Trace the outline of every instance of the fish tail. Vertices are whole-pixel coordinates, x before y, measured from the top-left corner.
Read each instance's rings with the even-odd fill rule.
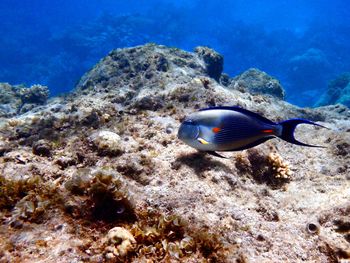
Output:
[[[281,133],[278,137],[288,142],[298,145],[312,147],[317,147],[324,148],[326,147],[322,146],[306,144],[295,139],[294,134],[295,128],[300,124],[308,124],[317,126],[328,129],[327,127],[323,126],[308,120],[302,119],[291,119],[278,123],[280,124],[282,128]]]

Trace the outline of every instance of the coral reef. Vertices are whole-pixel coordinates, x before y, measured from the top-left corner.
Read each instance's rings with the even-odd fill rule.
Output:
[[[285,93],[283,88],[277,79],[273,78],[265,73],[255,68],[251,68],[233,79],[229,87],[233,89],[236,89],[248,92],[254,94],[267,94],[276,97],[280,99],[284,99]]]
[[[119,227],[115,227],[110,230],[109,231],[107,235],[107,243],[111,245],[106,247],[106,251],[110,251],[106,254],[106,259],[112,259],[116,257],[124,258],[131,250],[132,252],[132,245],[136,243],[136,241],[131,233],[127,230],[123,228]]]
[[[274,187],[280,187],[286,183],[290,181],[292,173],[289,163],[284,161],[280,155],[276,153],[270,153],[266,155],[254,149],[247,150],[247,156],[237,155],[236,158],[236,168],[243,172],[251,174],[256,181],[261,183],[265,183]]]
[[[209,76],[208,63],[216,66],[219,73],[220,57],[212,50],[200,48],[202,55],[153,44],[114,50],[82,77],[73,93],[48,100],[46,104],[22,114],[18,109],[0,119],[0,261],[9,262],[206,262],[295,262],[304,261],[333,262],[349,258],[348,202],[349,176],[350,112],[347,107],[339,105],[321,107],[314,109],[296,107],[282,100],[283,89],[274,78],[255,70],[244,79],[245,87],[232,88],[239,81],[221,73],[219,81]],[[223,153],[228,159],[220,159],[196,151],[177,140],[176,133],[180,123],[191,112],[213,105],[234,105],[243,107],[263,115],[276,122],[291,118],[308,118],[331,129],[323,129],[300,125],[296,131],[296,138],[312,144],[323,145],[328,148],[305,148],[289,144],[276,138],[249,150]],[[4,104],[22,104],[22,97],[13,95],[13,86],[3,84]],[[30,105],[33,101],[32,97],[25,96]],[[258,91],[253,91],[248,87],[259,87]],[[205,56],[210,58],[206,63]]]
[[[14,115],[18,112],[18,108],[19,109],[21,104],[21,100],[19,96],[16,96],[16,94],[13,87],[7,83],[1,83],[0,86],[0,117],[4,117]]]
[[[28,178],[10,179],[0,175],[0,210],[6,209],[7,211],[11,210],[11,213],[8,219],[8,222],[11,227],[18,228],[22,228],[23,224],[23,221],[28,221],[38,223],[42,222],[45,216],[45,212],[48,208],[50,206],[58,202],[56,198],[56,189],[51,183],[42,181],[39,176],[33,176]]]
[[[77,172],[72,178],[65,183],[65,188],[75,195],[83,197],[84,199],[78,198],[68,203],[65,208],[67,212],[77,217],[89,216],[89,218],[107,221],[126,220],[134,221],[134,205],[126,184],[122,178],[116,173],[112,171],[100,169],[93,171],[87,169],[77,170]],[[85,200],[87,196],[89,198]]]
[[[284,161],[281,156],[275,153],[270,153],[268,156],[268,161],[272,175],[274,178],[289,179],[289,178],[292,174],[292,172],[290,168],[289,163]]]
[[[327,91],[325,93],[316,104],[316,106],[320,106],[339,103],[348,106],[346,107],[350,107],[350,73],[343,73],[333,80],[329,82]]]
[[[19,113],[24,113],[30,110],[39,105],[45,104],[49,96],[49,91],[48,87],[40,85],[33,85],[29,88],[22,86],[12,86],[7,83],[0,83],[0,117],[9,117]]]
[[[220,54],[213,50],[207,47],[198,47],[194,49],[195,53],[197,53],[200,58],[205,62],[206,67],[208,76],[215,79],[215,80],[219,80],[221,76],[221,74],[223,70],[223,58]]]

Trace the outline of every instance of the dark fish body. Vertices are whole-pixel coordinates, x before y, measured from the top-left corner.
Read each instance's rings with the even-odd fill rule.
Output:
[[[309,124],[324,127],[313,122],[302,119],[293,119],[278,123],[273,122],[256,113],[237,107],[214,107],[212,108],[204,109],[190,115],[185,120],[181,125],[178,132],[178,138],[194,148],[216,155],[215,151],[237,151],[253,147],[266,141],[272,138],[278,137],[294,144],[312,147],[320,147],[317,146],[305,144],[296,140],[293,134],[295,129],[298,124]]]

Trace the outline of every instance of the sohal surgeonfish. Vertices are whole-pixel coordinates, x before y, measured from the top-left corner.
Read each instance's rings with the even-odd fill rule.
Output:
[[[323,147],[321,146],[305,144],[299,141],[294,138],[294,133],[295,129],[298,124],[309,124],[326,128],[326,127],[304,119],[291,119],[276,123],[258,114],[239,107],[226,107],[222,106],[204,109],[192,114],[185,119],[181,125],[178,132],[178,138],[190,146],[200,151],[204,151],[218,157],[223,157],[215,151],[237,151],[247,149],[253,147],[273,138],[278,137],[288,142],[298,145],[312,147]]]

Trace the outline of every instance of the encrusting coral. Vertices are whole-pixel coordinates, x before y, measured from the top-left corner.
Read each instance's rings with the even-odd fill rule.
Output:
[[[289,163],[284,160],[278,153],[272,152],[266,155],[262,153],[255,149],[251,149],[247,151],[247,156],[241,155],[243,154],[238,154],[235,159],[235,165],[238,170],[252,175],[255,180],[261,183],[265,183],[273,187],[273,188],[277,188],[282,186],[290,181],[292,173],[292,171]]]
[[[119,238],[117,243],[120,244],[120,241],[125,241],[124,245],[116,247],[117,251],[113,248],[109,246],[106,249],[107,253],[106,258],[113,257],[109,253],[113,250],[113,255],[125,260],[126,255],[130,260],[136,257],[157,261],[166,260],[184,260],[194,254],[201,259],[212,260],[214,261],[219,260],[224,261],[226,257],[226,248],[223,242],[218,235],[212,234],[205,230],[201,229],[192,229],[186,221],[175,215],[163,215],[151,210],[141,210],[137,212],[138,220],[131,226],[130,231],[118,227],[110,230],[107,236],[109,240],[111,235]]]
[[[123,152],[124,151],[121,139],[119,135],[113,132],[109,131],[99,131],[91,135],[90,139],[95,147],[96,147],[99,154],[103,155],[107,155],[114,156],[119,154]]]
[[[72,179],[66,182],[65,187],[72,193],[83,197],[85,196],[89,198],[80,202],[73,202],[68,205],[66,209],[72,214],[79,217],[87,215],[93,219],[102,220],[110,222],[118,220],[134,220],[134,204],[124,180],[122,178],[119,174],[107,169],[99,169],[92,171],[88,169],[83,169],[74,174]]]
[[[122,257],[126,256],[129,252],[133,250],[133,246],[136,242],[136,241],[133,236],[129,231],[124,228],[120,227],[115,227],[110,230],[109,231],[107,235],[107,244],[109,244],[110,245],[105,248],[106,254],[106,258],[108,259],[112,259],[115,257]]]
[[[292,170],[291,172],[290,166],[288,162],[284,161],[280,155],[276,153],[270,153],[267,158],[268,158],[268,162],[270,166],[270,170],[273,177],[277,179],[290,179],[291,174],[292,176]]]
[[[136,209],[128,191],[127,186],[120,176],[112,171],[100,169],[95,171],[91,171],[84,169],[78,174],[74,175],[72,179],[66,183],[65,187],[72,193],[83,197],[87,195],[88,199],[84,202],[68,202],[69,207],[66,207],[66,211],[76,217],[84,217],[87,209],[90,207],[94,208],[88,214],[92,220],[103,220],[107,222],[121,222],[126,228],[120,226],[110,229],[101,245],[107,260],[130,260],[136,257],[143,257],[156,260],[160,260],[166,258],[180,259],[197,252],[202,254],[204,258],[225,258],[225,248],[222,242],[214,234],[210,234],[206,231],[196,231],[189,228],[187,223],[178,216],[173,215],[167,216],[151,210]],[[90,201],[94,204],[89,205]]]
[[[50,205],[57,205],[59,202],[56,195],[57,191],[52,183],[44,182],[39,176],[16,179],[11,179],[0,176],[0,209],[12,209],[11,217],[8,219],[11,226],[19,228],[22,226],[22,221],[40,222],[43,221],[46,211]]]

